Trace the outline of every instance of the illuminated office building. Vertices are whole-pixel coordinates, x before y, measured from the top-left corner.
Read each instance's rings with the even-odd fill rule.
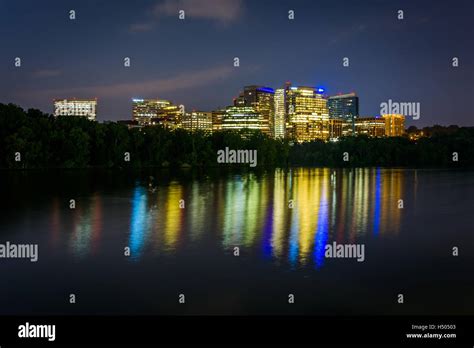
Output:
[[[152,120],[158,118],[159,114],[164,108],[172,104],[168,100],[148,99],[132,99],[133,104],[132,108],[133,120],[137,121],[141,124],[151,124]]]
[[[350,93],[348,94],[342,94],[334,96],[329,97],[327,102],[330,118],[336,118],[341,119],[347,122],[352,125],[352,130],[355,131],[355,121],[359,114],[359,101],[358,96],[354,93]]]
[[[254,107],[242,106],[231,106],[226,109],[226,113],[222,119],[222,130],[233,130],[238,131],[243,130],[257,130],[262,131],[267,125],[265,121],[263,116],[259,113],[255,111]]]
[[[220,109],[218,110],[212,111],[212,131],[214,132],[222,130],[222,123],[223,118],[226,114],[226,109]]]
[[[286,112],[285,89],[276,89],[274,96],[274,113],[273,132],[274,138],[284,138],[286,131]]]
[[[263,117],[261,131],[273,137],[274,137],[274,128],[275,124],[274,115],[274,91],[272,88],[261,86],[253,85],[244,87],[244,90],[234,102],[234,106],[241,107],[251,107]]]
[[[310,87],[292,87],[288,85],[286,89],[286,107],[288,120],[287,131],[289,137],[298,142],[310,141],[318,139],[325,140],[329,140],[329,114],[327,106],[327,101],[322,94],[323,90]]]
[[[347,122],[343,120],[342,127],[342,135],[343,137],[347,136],[351,136],[356,134],[355,129],[355,124],[354,126],[351,122]]]
[[[345,121],[340,119],[332,119],[330,118],[328,122],[329,122],[329,137],[332,141],[333,140],[337,139],[343,136],[343,130]]]
[[[181,120],[181,116],[182,112],[180,106],[174,105],[169,100],[151,99],[133,99],[132,115],[133,119],[141,125],[153,125],[160,124],[166,127],[173,128],[179,127]]]
[[[381,117],[363,117],[355,119],[355,133],[358,135],[366,135],[370,137],[384,137],[385,135],[386,124],[385,120]]]
[[[181,123],[181,127],[186,130],[193,131],[203,131],[207,133],[212,133],[212,112],[193,111],[193,112],[185,114],[182,118]]]
[[[400,114],[383,114],[382,117],[385,121],[385,135],[389,137],[403,136],[405,133],[405,116]]]
[[[90,120],[96,120],[97,99],[86,100],[70,99],[58,99],[54,101],[54,116],[73,116],[86,117]]]

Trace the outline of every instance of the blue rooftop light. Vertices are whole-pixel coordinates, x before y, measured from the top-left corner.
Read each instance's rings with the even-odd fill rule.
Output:
[[[259,91],[270,93],[274,93],[274,89],[269,87],[263,87],[256,89]]]

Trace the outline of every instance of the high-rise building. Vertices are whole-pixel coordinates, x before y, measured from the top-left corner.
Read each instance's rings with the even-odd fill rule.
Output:
[[[214,132],[222,130],[223,117],[226,115],[226,109],[217,109],[219,110],[212,111],[212,131]]]
[[[285,89],[281,88],[275,90],[274,99],[274,113],[273,132],[274,138],[284,138],[286,131],[286,106]]]
[[[54,116],[75,116],[86,117],[90,120],[96,120],[97,99],[86,100],[72,99],[55,99],[54,102]]]
[[[341,119],[331,119],[330,117],[329,122],[329,138],[333,140],[337,139],[343,136],[343,132],[344,126],[345,121]]]
[[[403,136],[405,133],[405,116],[400,114],[383,114],[382,117],[385,121],[385,136],[394,137],[399,136]]]
[[[174,128],[179,127],[180,124],[182,111],[180,106],[174,105],[169,100],[151,99],[133,99],[132,114],[132,118],[137,121],[141,125],[151,125],[160,124],[170,128]]]
[[[358,135],[366,135],[370,137],[384,137],[385,135],[386,124],[385,120],[381,117],[360,117],[355,120],[355,133]]]
[[[310,141],[318,139],[325,140],[329,140],[329,114],[327,106],[327,101],[321,93],[324,91],[310,87],[294,87],[287,85],[286,92],[286,106],[288,122],[287,130],[289,137],[298,142]]]
[[[210,112],[194,111],[190,113],[186,113],[182,117],[181,124],[182,128],[191,131],[199,131],[197,130],[203,131],[207,133],[212,133],[212,113]]]
[[[261,131],[273,137],[274,135],[274,91],[272,88],[261,86],[254,85],[250,86],[246,86],[239,96],[234,102],[234,106],[243,107],[253,107],[255,111],[263,117],[263,122]]]
[[[352,130],[355,131],[355,121],[359,114],[359,101],[358,96],[354,93],[347,94],[342,94],[334,96],[329,97],[327,102],[329,111],[329,116],[332,118],[338,118],[350,123],[352,126]]]
[[[140,124],[151,124],[153,119],[157,119],[160,113],[163,109],[171,104],[168,100],[148,99],[132,99],[132,118]]]
[[[243,106],[231,106],[226,108],[226,113],[222,119],[222,130],[256,130],[263,131],[264,127],[266,127],[266,123],[264,117],[260,113],[256,112],[253,107]]]

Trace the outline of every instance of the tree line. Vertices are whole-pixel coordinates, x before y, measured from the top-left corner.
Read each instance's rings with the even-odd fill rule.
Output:
[[[314,141],[298,144],[286,139],[273,139],[258,131],[244,133],[232,131],[222,131],[209,134],[200,131],[190,132],[182,129],[170,130],[160,126],[129,129],[126,125],[113,122],[99,123],[80,117],[54,117],[35,109],[24,110],[13,104],[0,104],[0,167],[12,169],[49,168],[77,168],[100,167],[110,168],[141,167],[168,167],[223,166],[217,160],[217,151],[227,148],[257,150],[258,166],[327,166],[336,167],[379,166],[409,166],[413,167],[444,166],[449,167],[470,166],[474,165],[474,127],[436,126],[425,131],[430,136],[411,141],[406,137],[380,138],[369,138],[365,136],[345,137],[335,142]]]

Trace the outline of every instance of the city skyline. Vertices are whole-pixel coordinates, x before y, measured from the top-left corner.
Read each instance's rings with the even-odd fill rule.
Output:
[[[131,346],[190,343],[322,344],[412,344],[421,343],[472,344],[474,305],[474,251],[472,217],[474,206],[474,112],[470,106],[474,82],[474,0],[112,0],[0,0],[0,132],[1,210],[0,271],[4,277],[0,294],[0,335],[5,345],[127,344]],[[277,335],[261,331],[269,323]]]
[[[0,84],[0,102],[17,104],[51,113],[51,100],[65,98],[98,98],[100,104],[99,121],[128,119],[131,98],[165,98],[193,110],[209,110],[227,106],[229,100],[238,96],[239,88],[256,82],[269,86],[279,87],[289,80],[295,85],[324,87],[329,95],[356,91],[361,100],[360,115],[379,115],[380,104],[389,100],[421,103],[422,116],[417,122],[407,118],[407,124],[421,127],[434,124],[472,126],[472,114],[462,105],[469,97],[470,86],[474,80],[472,64],[473,50],[466,33],[472,31],[469,18],[473,11],[470,1],[457,0],[455,6],[446,6],[441,2],[420,1],[415,4],[404,1],[384,3],[378,1],[338,4],[323,4],[306,1],[255,2],[243,1],[219,1],[219,11],[213,6],[214,0],[201,1],[201,11],[190,0],[178,2],[166,1],[147,1],[136,4],[117,1],[113,6],[101,8],[90,1],[66,4],[51,0],[48,5],[25,2],[2,4],[1,25],[6,34],[0,61],[0,72],[3,78]],[[180,21],[176,7],[186,9],[186,19]],[[398,9],[404,9],[404,20],[397,19]],[[459,66],[452,67],[452,57],[459,58]],[[288,10],[294,10],[294,20],[288,20]],[[343,67],[343,57],[349,57],[350,65]],[[130,57],[130,67],[124,67],[125,57]],[[15,67],[15,58],[21,58],[21,67]],[[75,10],[75,20],[69,18],[71,9]],[[234,57],[239,57],[239,67],[234,66]]]
[[[238,97],[233,99],[233,104],[221,109],[209,111],[195,110],[187,110],[184,105],[176,105],[166,99],[132,99],[131,120],[120,120],[116,122],[127,124],[129,128],[160,125],[172,130],[180,128],[190,131],[202,131],[208,134],[218,131],[239,131],[244,138],[257,130],[274,139],[288,139],[299,142],[319,140],[334,141],[344,136],[365,134],[371,137],[401,136],[405,134],[405,115],[391,112],[386,112],[373,117],[359,116],[359,99],[356,93],[342,94],[328,97],[322,87],[292,86],[288,81],[283,88],[274,89],[270,87],[256,85],[244,86]],[[82,100],[74,99],[54,100],[54,116],[85,117],[92,121],[96,120],[97,99]]]

